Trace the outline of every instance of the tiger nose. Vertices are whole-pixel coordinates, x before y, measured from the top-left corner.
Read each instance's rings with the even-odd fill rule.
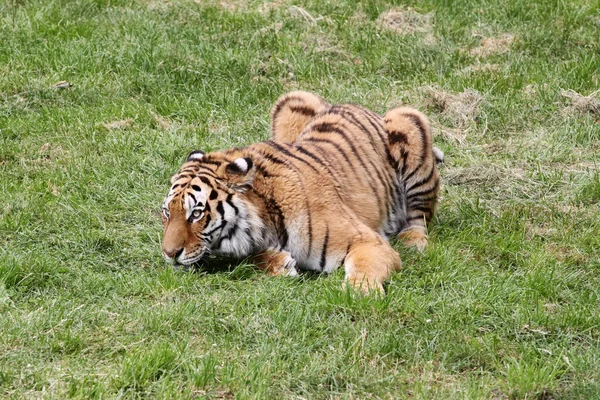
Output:
[[[164,254],[168,257],[175,260],[182,254],[184,249],[182,248],[176,248],[169,250],[165,250],[163,249]]]

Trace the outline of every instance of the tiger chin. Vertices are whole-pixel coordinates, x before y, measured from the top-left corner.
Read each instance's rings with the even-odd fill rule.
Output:
[[[362,292],[383,292],[382,282],[401,267],[400,257],[387,241],[394,236],[421,250],[428,246],[427,225],[436,210],[439,187],[439,178],[436,164],[443,160],[443,153],[433,146],[427,117],[413,108],[396,108],[381,116],[357,105],[331,105],[318,96],[307,92],[297,91],[281,96],[272,110],[271,139],[244,147],[205,154],[199,150],[191,152],[186,161],[171,181],[171,187],[163,205],[162,214],[164,233],[162,252],[167,262],[189,266],[213,253],[241,257],[252,256],[256,265],[270,275],[297,275],[301,269],[329,272],[344,264],[346,284]]]

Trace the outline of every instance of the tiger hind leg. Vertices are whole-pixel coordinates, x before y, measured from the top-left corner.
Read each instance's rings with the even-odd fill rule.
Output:
[[[300,134],[317,114],[327,110],[330,106],[324,99],[314,94],[303,91],[293,91],[282,96],[278,99],[271,112],[271,136],[274,141],[290,144],[294,143]]]
[[[345,284],[363,293],[378,292],[384,295],[383,282],[390,277],[392,272],[400,270],[401,266],[401,261],[397,252],[379,235],[374,232],[372,236],[366,239],[362,236],[352,243],[344,260],[344,265],[346,276]]]
[[[384,125],[389,137],[389,148],[391,156],[397,163],[400,180],[405,186],[406,224],[401,229],[398,236],[408,246],[414,246],[421,251],[428,245],[427,226],[436,211],[439,188],[439,177],[436,164],[443,161],[443,152],[437,148],[432,146],[432,138],[427,117],[417,110],[406,107],[389,110],[384,117]]]

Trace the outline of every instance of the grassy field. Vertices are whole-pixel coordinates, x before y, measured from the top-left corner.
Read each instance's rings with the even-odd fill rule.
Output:
[[[306,1],[78,0],[11,0],[0,2],[0,398],[251,398],[600,399],[600,92],[600,3],[593,1],[536,0]],[[342,291],[343,270],[329,276],[306,275],[298,279],[266,277],[248,263],[227,263],[199,273],[175,272],[162,261],[160,207],[171,177],[191,149],[214,150],[251,143],[268,138],[268,113],[277,96],[294,89],[314,90],[333,102],[355,102],[381,113],[402,103],[418,107],[431,116],[436,144],[446,152],[440,208],[431,230],[431,245],[423,255],[395,244],[404,263],[403,271],[393,276],[384,298],[361,298]]]

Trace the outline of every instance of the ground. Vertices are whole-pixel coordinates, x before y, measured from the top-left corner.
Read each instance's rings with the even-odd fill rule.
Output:
[[[600,4],[594,1],[502,0],[467,1],[419,0],[403,2],[314,0],[309,1],[91,0],[9,0],[0,4],[0,398],[253,398],[600,399],[600,101]],[[266,277],[247,262],[232,262],[195,273],[173,271],[160,257],[160,207],[171,177],[191,149],[210,151],[267,139],[270,107],[279,95],[294,89],[312,90],[335,102],[355,102],[381,113],[399,104],[415,106],[430,115],[436,144],[446,152],[440,209],[430,229],[430,246],[422,255],[395,243],[405,267],[390,280],[385,297],[360,297],[341,290],[343,271],[330,276],[306,275],[298,279]]]

